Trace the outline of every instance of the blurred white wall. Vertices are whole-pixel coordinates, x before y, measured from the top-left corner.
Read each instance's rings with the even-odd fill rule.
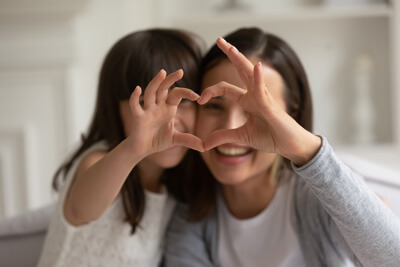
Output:
[[[26,0],[8,1],[0,0],[0,215],[12,215],[27,209],[38,207],[53,199],[51,187],[52,177],[56,169],[77,144],[82,132],[86,130],[93,111],[99,68],[106,53],[113,43],[127,33],[140,29],[150,27],[154,24],[154,1],[124,0],[109,1],[105,0],[80,1],[42,0],[30,1]]]
[[[400,42],[399,27],[393,27],[395,15],[399,8],[386,7],[381,0],[364,0],[368,5],[378,3],[377,7],[326,9],[320,6],[335,0],[291,0],[266,2],[251,0],[241,0],[246,9],[221,11],[224,0],[150,0],[146,1],[134,0],[73,0],[69,1],[53,0],[0,0],[0,216],[10,216],[25,210],[38,207],[54,199],[51,189],[51,180],[55,170],[77,144],[81,133],[86,130],[93,111],[99,70],[105,54],[118,39],[129,32],[155,26],[184,28],[195,32],[204,37],[209,46],[216,38],[242,26],[257,26],[283,37],[295,48],[306,67],[313,91],[315,107],[316,131],[327,136],[334,145],[352,145],[355,129],[351,112],[354,101],[354,64],[359,53],[367,53],[374,62],[372,85],[373,108],[377,119],[373,127],[374,139],[370,145],[385,144],[390,147],[400,139],[396,131],[398,115],[399,78],[395,78],[393,69],[399,69],[399,52],[393,47]],[[317,9],[301,9],[312,3]]]

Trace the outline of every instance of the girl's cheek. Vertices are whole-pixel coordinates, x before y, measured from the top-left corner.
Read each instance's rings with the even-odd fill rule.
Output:
[[[196,109],[194,105],[183,105],[185,106],[180,106],[178,107],[177,116],[182,123],[184,123],[186,128],[187,128],[187,132],[191,133],[195,132],[194,131],[196,120]]]

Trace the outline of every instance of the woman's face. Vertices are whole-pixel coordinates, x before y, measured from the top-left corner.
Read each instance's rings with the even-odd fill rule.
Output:
[[[202,156],[208,167],[219,182],[226,185],[239,185],[253,178],[265,178],[277,154],[269,153],[264,153],[246,146],[231,143],[229,144],[224,144],[203,153]],[[233,129],[242,126],[247,120],[247,113],[243,110],[239,104],[223,97],[218,97],[212,99],[204,105],[199,107],[196,126],[196,135],[203,140],[211,133],[220,129]],[[242,82],[234,66],[228,60],[224,60],[208,71],[203,78],[203,89],[222,81],[225,81],[242,88],[246,88]],[[284,109],[285,105],[283,95],[284,85],[281,77],[279,73],[273,69],[264,65],[263,69],[265,82],[268,89],[274,98]],[[253,65],[260,60],[253,58]]]
[[[151,168],[161,169],[170,168],[176,166],[183,158],[187,151],[187,148],[182,146],[175,146],[165,150],[151,154],[142,160],[139,164],[145,170]],[[196,115],[196,107],[194,103],[190,101],[183,99],[179,105],[177,111],[176,115],[174,119],[174,123],[175,129],[181,132],[186,133],[193,133],[194,131]],[[120,112],[124,128],[125,136],[129,135],[132,128],[132,117],[131,112],[129,106],[129,101],[128,100],[120,102]]]

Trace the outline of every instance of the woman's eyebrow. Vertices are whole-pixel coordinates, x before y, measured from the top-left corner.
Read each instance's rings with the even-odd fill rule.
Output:
[[[217,96],[212,98],[211,97],[210,101],[213,100],[217,101],[221,101],[225,100],[225,97],[221,96]]]

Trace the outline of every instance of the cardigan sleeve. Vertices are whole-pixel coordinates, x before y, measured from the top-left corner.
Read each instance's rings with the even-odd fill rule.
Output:
[[[322,146],[317,154],[313,159],[304,166],[298,167],[292,164],[294,171],[304,179],[309,188],[320,202],[322,206],[334,221],[337,228],[351,250],[363,266],[400,266],[400,220],[368,187],[360,176],[353,172],[337,158],[327,140],[322,136]]]

